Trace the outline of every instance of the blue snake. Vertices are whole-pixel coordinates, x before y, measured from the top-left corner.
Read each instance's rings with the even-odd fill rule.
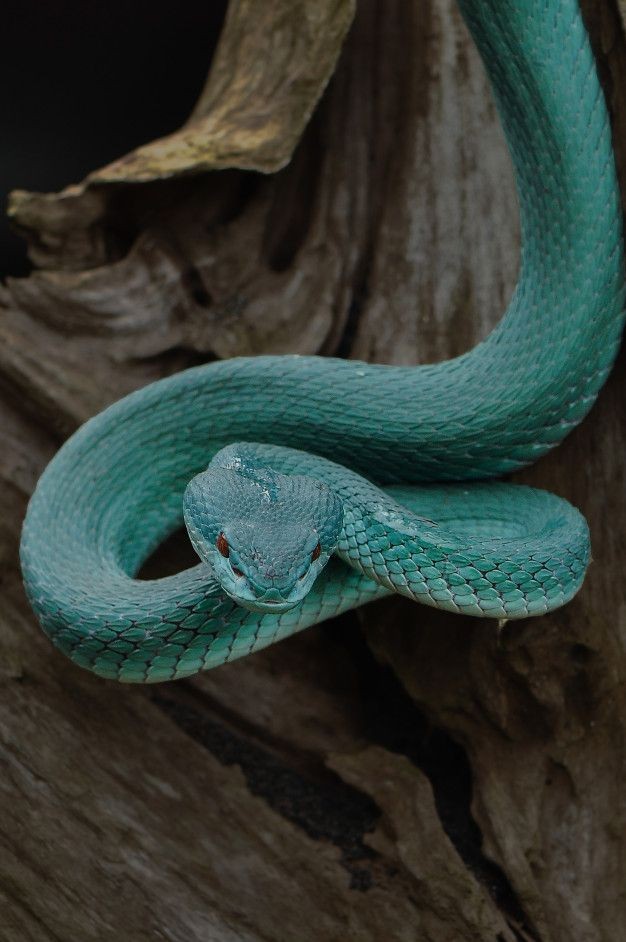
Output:
[[[624,315],[624,272],[620,205],[607,112],[577,0],[461,0],[459,5],[490,76],[516,174],[522,230],[520,277],[507,311],[492,335],[469,352],[448,362],[418,367],[395,367],[321,357],[271,356],[238,358],[190,369],[136,391],[91,419],[68,440],[43,473],[29,504],[22,535],[21,560],[27,595],[46,633],[74,662],[104,677],[140,683],[180,678],[251,652],[341,612],[393,592],[448,611],[500,620],[543,614],[569,601],[581,586],[589,559],[589,533],[583,516],[563,499],[531,488],[491,481],[527,465],[552,448],[587,414],[609,372],[619,344]],[[143,562],[184,521],[200,560],[194,568],[155,581],[135,578]]]

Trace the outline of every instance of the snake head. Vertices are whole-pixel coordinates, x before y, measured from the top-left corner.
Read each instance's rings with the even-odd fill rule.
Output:
[[[207,563],[228,596],[241,605],[253,611],[279,613],[290,610],[304,599],[335,549],[343,523],[343,507],[337,495],[324,483],[308,476],[279,474],[270,469],[240,462],[227,467],[214,460],[207,470],[192,479],[186,489],[183,503],[184,519],[192,544],[203,562]]]

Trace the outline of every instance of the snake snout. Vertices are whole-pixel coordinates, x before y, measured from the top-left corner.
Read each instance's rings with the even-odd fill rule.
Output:
[[[277,604],[288,601],[283,593],[277,588],[271,588],[257,596],[257,600],[266,604]]]
[[[239,598],[235,600],[244,607],[253,611],[270,613],[275,614],[281,614],[293,608],[301,599],[291,597],[292,593],[284,593],[275,588],[271,588],[260,592],[255,592],[253,598]]]

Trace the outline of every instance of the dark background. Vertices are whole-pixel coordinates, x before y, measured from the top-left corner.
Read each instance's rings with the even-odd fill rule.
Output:
[[[226,0],[178,0],[109,0],[107,4],[80,0],[9,0],[3,11],[0,96],[0,118],[2,130],[2,155],[0,159],[0,275],[28,273],[29,267],[22,240],[12,232],[5,215],[7,194],[14,188],[51,192],[81,180],[86,174],[147,141],[173,131],[185,121],[202,88],[225,13]]]

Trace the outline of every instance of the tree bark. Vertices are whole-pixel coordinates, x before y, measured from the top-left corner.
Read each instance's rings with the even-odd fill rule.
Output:
[[[424,363],[459,354],[484,337],[500,317],[515,283],[520,245],[511,166],[483,70],[453,0],[358,0],[321,0],[260,4],[233,0],[205,91],[188,123],[177,135],[147,145],[60,194],[14,194],[10,212],[27,239],[37,269],[28,279],[10,280],[0,293],[0,545],[2,605],[0,611],[0,841],[0,940],[190,940],[500,942],[618,942],[626,925],[626,696],[626,589],[622,571],[626,545],[624,361],[622,357],[589,417],[557,450],[515,479],[557,492],[584,510],[591,527],[595,559],[579,597],[556,614],[496,630],[495,623],[445,615],[398,598],[371,605],[244,660],[182,682],[146,688],[123,687],[82,672],[50,647],[23,598],[17,558],[20,524],[34,482],[64,437],[103,406],[140,385],[192,364],[241,354],[322,353],[393,363]],[[617,1],[583,3],[612,115],[620,175],[626,180],[626,54]],[[182,537],[157,553],[146,572],[172,571],[192,561]]]

